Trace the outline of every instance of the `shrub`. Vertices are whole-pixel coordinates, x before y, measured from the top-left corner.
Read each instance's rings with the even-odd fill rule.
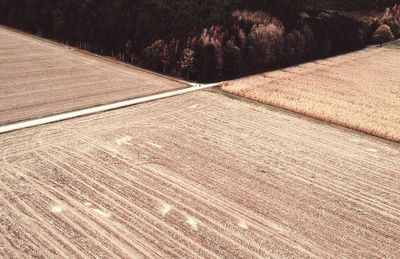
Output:
[[[394,39],[394,36],[392,32],[390,27],[388,25],[384,24],[385,25],[382,25],[376,30],[372,36],[372,39],[374,43],[381,43],[390,41]]]

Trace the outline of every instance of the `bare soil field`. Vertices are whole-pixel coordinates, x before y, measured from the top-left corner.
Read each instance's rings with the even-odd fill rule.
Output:
[[[185,87],[184,84],[153,73],[120,64],[115,62],[74,50],[68,47],[46,41],[7,29],[0,26],[0,125],[23,120],[41,117],[49,115],[137,97]]]
[[[394,141],[400,142],[400,51],[393,48],[381,48],[371,47],[364,50],[348,54],[280,70],[257,75],[228,82],[222,87],[224,91],[277,107],[282,108],[329,122],[335,123],[353,129]]]
[[[396,258],[400,257],[400,145],[382,140],[360,133],[320,123],[313,120],[235,99],[216,93],[203,91],[71,120],[0,135],[0,257],[70,257],[83,258],[94,257],[113,258],[117,257],[236,258]]]

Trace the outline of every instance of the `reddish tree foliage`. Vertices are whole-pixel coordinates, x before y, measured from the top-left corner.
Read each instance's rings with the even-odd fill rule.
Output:
[[[395,36],[399,37],[400,35],[400,4],[396,5],[395,5],[391,8],[387,8],[384,14],[383,19],[384,23],[385,23],[391,27],[391,29]]]
[[[346,45],[337,43],[349,37],[354,37],[360,29],[356,22],[339,14],[324,12],[317,14],[313,17],[306,13],[302,13],[297,25],[288,30],[279,19],[261,11],[245,11],[233,11],[231,23],[225,26],[215,25],[203,29],[201,33],[178,39],[172,39],[166,42],[157,41],[145,50],[145,57],[150,59],[148,64],[154,69],[177,75],[204,81],[210,81],[234,77],[240,74],[245,74],[277,67],[284,66],[316,58],[328,56],[334,53],[339,53],[347,48],[356,48],[352,42]],[[394,26],[399,24],[400,7],[396,6],[387,10],[384,18]]]
[[[272,19],[269,23],[265,24],[260,24],[254,25],[251,31],[249,36],[253,43],[261,53],[261,60],[263,65],[269,64],[275,62],[283,51],[284,41],[284,37],[285,29],[283,25],[280,21],[276,19]]]

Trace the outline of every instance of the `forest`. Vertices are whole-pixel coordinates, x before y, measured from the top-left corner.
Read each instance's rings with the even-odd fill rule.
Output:
[[[104,55],[109,55],[126,62],[152,69],[159,72],[198,81],[212,81],[227,79],[295,64],[306,61],[338,54],[362,48],[370,42],[372,32],[380,26],[380,21],[363,21],[338,11],[326,11],[318,7],[318,1],[282,0],[201,0],[116,0],[112,1],[102,0],[0,0],[0,23],[12,27],[65,43]],[[396,1],[360,0],[347,1],[337,0],[337,5],[346,10],[379,10],[383,12],[385,7],[393,6]]]

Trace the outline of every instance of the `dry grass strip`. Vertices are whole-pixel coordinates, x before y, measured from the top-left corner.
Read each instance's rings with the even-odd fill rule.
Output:
[[[349,54],[309,63],[286,69],[257,75],[225,83],[222,89],[231,93],[277,107],[289,110],[325,121],[337,124],[400,143],[400,51],[393,48],[380,48],[372,47],[367,49]]]

